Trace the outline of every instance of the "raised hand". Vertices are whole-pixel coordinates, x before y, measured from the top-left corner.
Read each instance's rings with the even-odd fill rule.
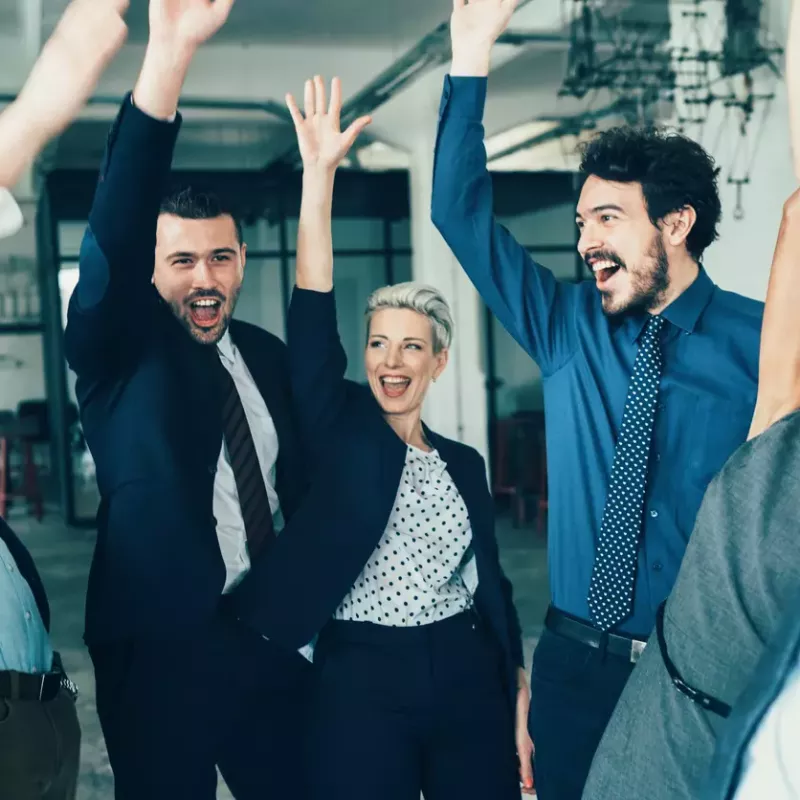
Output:
[[[497,39],[506,28],[516,7],[518,0],[454,0],[451,18],[451,37],[453,56],[453,68],[450,74],[467,75],[488,75],[489,60],[492,47]]]
[[[123,18],[130,0],[73,0],[65,11],[43,49],[20,95],[19,101],[32,122],[43,136],[49,138],[58,134],[73,120],[94,90],[103,71],[122,46],[127,35],[127,28]]]
[[[319,75],[312,80],[306,80],[304,90],[304,115],[299,109],[292,95],[286,95],[286,102],[294,123],[299,147],[305,171],[334,172],[348,152],[358,136],[371,121],[371,117],[365,116],[355,120],[344,132],[340,130],[341,98],[341,84],[339,78],[334,78],[331,85],[331,96],[329,106],[327,102],[324,81]]]
[[[235,0],[150,0],[149,11],[150,37],[151,41],[164,41],[173,46],[195,49],[214,35],[226,21]]]

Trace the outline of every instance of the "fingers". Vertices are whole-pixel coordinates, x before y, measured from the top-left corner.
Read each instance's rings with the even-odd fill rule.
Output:
[[[213,14],[216,18],[220,26],[226,21],[234,4],[235,0],[214,0],[213,5]]]
[[[339,126],[342,100],[341,82],[338,77],[334,77],[331,84],[331,96],[329,109],[328,111],[329,115],[336,126]]]
[[[286,103],[296,129],[300,127],[304,121],[303,116],[298,107],[294,98],[291,94],[287,94],[285,98]]]
[[[307,80],[304,85],[304,109],[305,117],[308,118],[315,114],[315,93],[313,83],[311,80]]]
[[[370,116],[363,116],[354,121],[346,130],[342,135],[346,148],[345,152],[349,151],[357,138],[364,129],[371,123],[372,119]]]
[[[314,79],[315,103],[315,111],[319,114],[325,114],[327,108],[325,84],[321,76],[317,75]]]

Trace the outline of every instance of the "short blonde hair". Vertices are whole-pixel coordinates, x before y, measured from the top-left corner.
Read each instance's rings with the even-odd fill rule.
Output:
[[[366,313],[367,335],[372,317],[377,311],[388,308],[412,310],[428,318],[431,324],[433,349],[436,354],[451,347],[453,333],[453,321],[450,307],[441,293],[435,287],[414,282],[406,282],[382,287],[373,292],[368,299]]]

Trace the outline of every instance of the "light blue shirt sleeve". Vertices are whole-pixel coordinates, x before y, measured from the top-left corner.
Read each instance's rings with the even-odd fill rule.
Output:
[[[0,538],[0,670],[21,672],[29,674],[47,672],[52,669],[53,653],[48,634],[32,592],[27,582],[19,572],[17,565],[5,543]]]

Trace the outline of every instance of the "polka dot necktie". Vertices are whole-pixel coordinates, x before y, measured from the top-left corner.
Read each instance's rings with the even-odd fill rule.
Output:
[[[612,467],[608,494],[602,520],[588,596],[588,603],[592,621],[600,630],[607,631],[629,616],[632,611],[637,557],[641,530],[649,453],[654,425],[662,363],[659,337],[664,321],[662,317],[656,316],[650,319],[642,336],[629,387]]]

